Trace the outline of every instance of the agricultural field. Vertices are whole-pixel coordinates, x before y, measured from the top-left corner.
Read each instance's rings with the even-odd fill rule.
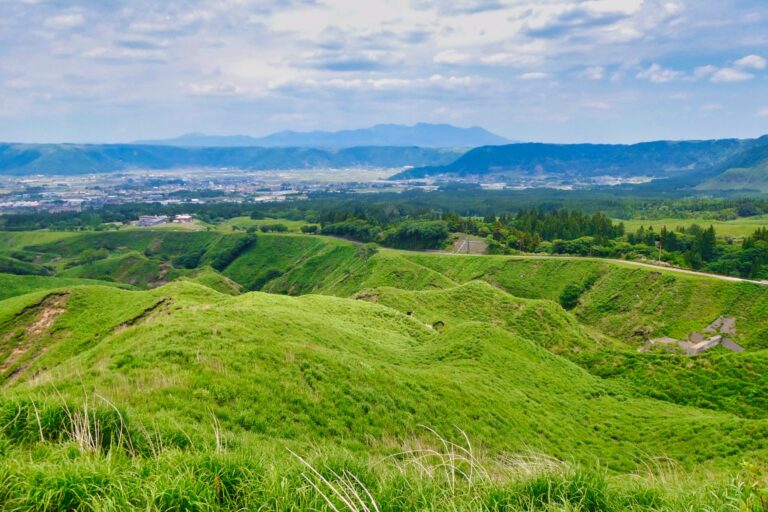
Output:
[[[734,220],[722,221],[703,218],[671,218],[655,220],[625,220],[615,219],[616,222],[623,222],[628,233],[636,231],[642,226],[647,229],[651,227],[658,232],[665,226],[669,230],[674,230],[679,227],[687,228],[694,224],[696,224],[703,228],[709,227],[710,225],[714,227],[719,237],[726,237],[743,238],[752,235],[757,229],[768,227],[768,216],[764,215],[740,218]]]
[[[244,231],[250,228],[260,229],[263,226],[269,226],[279,224],[284,225],[288,230],[288,232],[299,233],[302,226],[307,225],[307,222],[294,220],[266,218],[264,219],[253,219],[249,217],[237,217],[227,220],[218,225],[217,229],[228,234],[235,230]]]
[[[25,233],[3,236],[48,275],[0,275],[0,370],[4,391],[0,403],[0,500],[9,510],[253,510],[760,510],[766,495],[768,364],[768,287],[597,260],[456,255],[391,250],[318,236],[153,230],[134,230],[47,238]],[[638,351],[650,336],[684,337],[722,316],[734,317],[741,354],[719,347],[700,356]],[[562,307],[565,289],[577,287],[575,303]]]

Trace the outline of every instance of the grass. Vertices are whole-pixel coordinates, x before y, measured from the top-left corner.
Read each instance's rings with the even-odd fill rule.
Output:
[[[306,464],[287,454],[280,456],[266,452],[264,458],[237,449],[222,454],[188,453],[168,449],[155,458],[141,458],[80,454],[70,446],[41,446],[34,460],[20,463],[19,454],[11,453],[11,462],[0,469],[0,498],[7,510],[137,510],[154,511],[179,510],[272,510],[289,511],[312,510],[340,511],[411,510],[456,511],[622,511],[679,510],[760,511],[761,493],[750,487],[729,481],[699,482],[695,477],[667,472],[620,479],[612,478],[603,472],[562,464],[540,463],[534,458],[503,462],[480,460],[492,466],[494,477],[473,481],[472,485],[462,476],[452,485],[439,467],[431,474],[410,470],[397,463],[355,457],[341,452],[319,455],[305,455]],[[339,496],[353,496],[342,501]]]
[[[606,334],[640,346],[650,337],[669,336],[684,339],[691,332],[703,329],[721,315],[737,317],[738,341],[751,348],[768,348],[768,294],[765,287],[750,283],[736,283],[703,277],[622,265],[598,260],[580,259],[557,260],[513,258],[486,256],[464,256],[460,257],[409,254],[406,258],[440,273],[459,283],[482,279],[518,297],[557,300],[569,283],[581,284],[590,281],[595,282],[580,298],[574,313],[584,323]]]
[[[107,283],[100,281],[86,279],[68,278],[44,276],[36,276],[4,274],[0,274],[0,300],[41,290],[49,290],[80,285],[101,285],[127,287],[118,283]]]
[[[252,219],[249,217],[236,217],[227,220],[218,225],[217,228],[220,232],[229,233],[233,232],[236,228],[241,231],[250,228],[254,228],[259,229],[261,226],[268,225],[282,224],[288,228],[288,232],[301,233],[301,227],[308,224],[306,221],[300,220],[278,219],[273,218],[257,219]]]
[[[227,259],[240,236],[213,232],[185,233],[147,230],[71,236],[15,246],[54,264],[58,277],[0,276],[0,371],[5,379],[0,408],[0,502],[10,510],[473,510],[764,510],[768,424],[766,417],[768,290],[758,286],[590,260],[556,260],[412,253],[378,249],[317,236],[262,235]],[[749,349],[740,355],[717,350],[698,358],[636,351],[649,335],[684,336],[722,315],[737,316],[737,340]],[[570,313],[557,304],[568,283],[588,284]],[[142,291],[95,285],[74,275],[134,283]],[[195,265],[185,269],[178,257],[194,254]],[[86,251],[98,251],[95,261],[82,261]],[[211,261],[227,262],[219,272],[208,266]]]
[[[668,218],[656,220],[622,220],[616,219],[615,222],[623,222],[626,228],[627,232],[636,232],[642,225],[647,230],[650,226],[658,233],[665,225],[668,230],[674,230],[680,227],[687,228],[694,224],[704,227],[714,226],[717,234],[721,237],[729,236],[738,238],[747,237],[753,234],[758,228],[762,228],[768,226],[768,216],[762,215],[760,216],[748,217],[725,221],[715,220],[703,218]]]
[[[189,438],[197,444],[205,437],[212,412],[225,430],[247,439],[253,436],[332,445],[359,452],[387,452],[385,440],[397,438],[425,423],[443,432],[461,424],[471,438],[490,453],[531,450],[583,463],[594,463],[597,452],[601,463],[616,471],[632,470],[645,455],[670,456],[689,467],[701,463],[730,468],[749,454],[760,457],[768,424],[627,395],[541,347],[542,342],[527,337],[540,320],[535,303],[522,304],[533,308],[533,315],[522,314],[507,325],[458,317],[440,330],[425,326],[422,320],[370,302],[311,295],[295,298],[259,293],[230,297],[191,283],[178,283],[147,292],[132,292],[100,287],[71,288],[65,312],[58,317],[50,333],[34,340],[27,334],[17,335],[18,343],[47,347],[26,364],[6,396],[49,398],[52,384],[66,399],[77,402],[84,388],[122,407],[127,416],[147,425],[158,425],[168,438]],[[1,304],[7,326],[21,309],[40,303],[41,293],[12,299]],[[484,302],[485,288],[460,290],[465,302]],[[697,446],[700,435],[712,441],[707,450]],[[586,343],[588,335],[577,332],[571,336]],[[642,421],[642,431],[633,427]]]

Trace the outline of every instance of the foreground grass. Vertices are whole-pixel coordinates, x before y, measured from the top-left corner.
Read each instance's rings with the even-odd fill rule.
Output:
[[[4,510],[603,510],[764,510],[766,445],[764,336],[768,327],[766,288],[585,260],[567,261],[431,255],[375,250],[321,237],[263,235],[217,270],[212,267],[237,239],[221,233],[135,232],[71,237],[31,247],[71,276],[102,276],[149,287],[179,275],[185,280],[147,291],[128,291],[45,277],[8,278],[10,298],[0,302],[0,361],[4,387],[0,405],[0,507]],[[724,313],[738,317],[738,338],[749,350],[742,354],[713,353],[699,359],[636,352],[636,345],[652,334],[686,335]],[[556,302],[567,283],[587,283],[573,312],[565,312]],[[181,268],[179,256],[196,254],[196,268]],[[81,263],[84,252],[100,250],[105,258]],[[299,297],[239,292],[258,289]]]
[[[7,511],[69,510],[74,511],[140,510],[149,511],[185,510],[190,511],[269,510],[282,511],[320,510],[361,512],[407,510],[453,511],[705,511],[763,511],[768,492],[763,468],[747,467],[730,480],[710,475],[690,475],[665,462],[652,462],[636,474],[619,476],[537,455],[488,457],[474,452],[472,445],[463,439],[457,445],[436,433],[432,444],[412,443],[386,458],[371,458],[332,448],[276,445],[229,449],[217,443],[197,449],[161,449],[150,455],[134,455],[115,445],[106,450],[91,450],[73,438],[57,443],[43,441],[23,447],[2,446],[3,464],[0,468],[0,504]]]

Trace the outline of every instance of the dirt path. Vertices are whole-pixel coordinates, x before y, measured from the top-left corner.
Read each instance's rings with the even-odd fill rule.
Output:
[[[768,286],[768,281],[760,281],[703,272],[642,262],[627,260],[588,257],[568,256],[540,255],[495,255],[490,257],[503,258],[513,260],[532,260],[536,259],[545,260],[563,260],[609,262],[614,264],[641,267],[659,271],[690,275],[710,278],[724,281],[752,283],[762,286]],[[435,251],[436,254],[449,255],[463,257],[471,256],[488,257],[475,254],[469,254],[444,251]],[[419,252],[409,251],[399,251],[402,252],[410,252],[414,254],[424,254]]]
[[[529,256],[503,256],[507,258],[520,260],[535,259],[572,260],[583,260],[603,262],[610,262],[615,264],[642,267],[659,271],[663,271],[704,277],[733,282],[743,282],[755,284],[763,286],[768,286],[768,282],[764,281],[751,280],[730,276],[709,273],[660,265],[656,265],[649,263],[626,260],[567,256],[554,256],[533,255]]]

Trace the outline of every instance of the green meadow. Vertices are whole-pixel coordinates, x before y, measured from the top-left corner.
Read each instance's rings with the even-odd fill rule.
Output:
[[[686,229],[695,224],[704,227],[713,226],[720,237],[729,236],[743,238],[752,235],[757,229],[767,227],[768,225],[768,216],[762,215],[751,217],[745,217],[727,221],[715,220],[704,218],[670,218],[654,220],[640,220],[636,219],[626,220],[622,220],[616,219],[615,221],[624,223],[627,232],[636,232],[641,226],[647,229],[651,227],[658,232],[664,227],[670,230],[676,230],[679,226]]]
[[[3,510],[542,510],[594,511],[611,510],[763,510],[767,498],[768,406],[768,287],[598,261],[447,255],[386,250],[317,236],[135,230],[59,237],[3,233],[8,253],[18,252],[47,275],[0,275],[0,367],[3,389],[0,405],[0,500]],[[699,356],[637,351],[650,336],[684,337],[721,316],[735,317],[742,354],[719,348]],[[570,284],[580,289],[575,306],[563,309],[560,298]]]

